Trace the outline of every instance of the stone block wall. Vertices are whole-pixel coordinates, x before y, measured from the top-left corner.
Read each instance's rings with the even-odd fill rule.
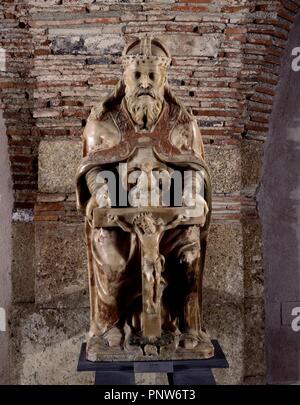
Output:
[[[219,0],[183,1],[173,0],[155,1],[131,0],[127,2],[87,0],[2,0],[0,7],[3,28],[0,43],[5,55],[5,67],[0,72],[1,104],[4,113],[14,191],[12,285],[12,309],[10,317],[11,343],[11,377],[13,382],[25,384],[49,384],[92,383],[92,375],[78,375],[75,370],[80,344],[88,327],[88,299],[82,217],[76,212],[73,178],[80,157],[81,143],[80,137],[91,107],[115,85],[121,73],[120,55],[124,45],[142,32],[151,32],[163,39],[173,52],[169,80],[174,91],[192,110],[197,119],[204,140],[207,160],[212,172],[213,190],[213,214],[205,279],[205,318],[210,334],[221,342],[230,363],[230,369],[215,372],[219,383],[255,383],[264,381],[264,341],[263,278],[261,228],[257,210],[256,194],[260,179],[264,144],[282,55],[291,25],[300,5],[299,0]]]

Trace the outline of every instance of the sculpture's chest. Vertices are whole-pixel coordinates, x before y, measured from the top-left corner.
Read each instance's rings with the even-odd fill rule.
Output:
[[[128,114],[122,106],[110,113],[107,119],[114,124],[117,134],[112,146],[107,142],[102,143],[94,149],[96,153],[101,153],[101,159],[103,163],[115,161],[121,161],[127,159],[134,154],[137,149],[144,149],[151,150],[156,154],[170,158],[186,155],[187,158],[193,155],[193,133],[190,122],[182,119],[179,106],[171,106],[166,104],[157,123],[152,131],[142,131],[138,132]]]
[[[166,106],[158,122],[152,131],[136,131],[133,123],[123,109],[121,108],[114,113],[113,118],[117,127],[120,132],[120,141],[116,148],[120,150],[121,153],[127,154],[137,148],[145,148],[149,149],[151,148],[161,153],[169,155],[178,154],[178,150],[172,141],[172,131],[176,123],[178,112],[173,110]]]

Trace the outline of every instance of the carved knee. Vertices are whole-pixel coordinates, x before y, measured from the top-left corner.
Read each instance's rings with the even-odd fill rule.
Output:
[[[119,242],[117,239],[115,231],[110,231],[102,229],[95,231],[93,236],[92,245],[92,250],[93,256],[97,263],[105,272],[118,273],[122,272],[126,267],[127,261],[125,255],[120,252],[119,246]]]

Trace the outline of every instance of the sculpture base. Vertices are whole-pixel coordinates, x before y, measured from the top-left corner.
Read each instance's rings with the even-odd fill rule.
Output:
[[[89,361],[86,357],[86,343],[82,344],[80,356],[78,364],[77,371],[92,371],[96,372],[95,381],[95,385],[135,385],[135,373],[167,373],[168,379],[170,385],[212,385],[216,384],[211,368],[228,368],[229,366],[224,354],[219,344],[216,340],[212,340],[212,344],[214,352],[214,356],[208,359],[188,360],[165,360],[153,361],[153,359],[149,359],[142,361],[129,361],[128,358],[123,361],[93,361]]]
[[[87,360],[96,362],[103,361],[146,361],[169,360],[181,360],[208,359],[214,357],[214,346],[208,338],[203,339],[199,339],[194,338],[195,347],[191,348],[186,348],[180,345],[180,341],[185,335],[178,336],[171,333],[165,333],[160,338],[156,338],[152,341],[148,338],[136,335],[131,335],[129,339],[125,341],[122,346],[109,346],[107,341],[102,337],[92,337],[87,344],[87,351],[86,356]]]

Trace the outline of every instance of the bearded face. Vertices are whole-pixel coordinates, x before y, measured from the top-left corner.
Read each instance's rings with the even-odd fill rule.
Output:
[[[164,88],[166,80],[166,69],[150,61],[140,61],[137,63],[133,63],[129,65],[124,73],[125,91],[125,97],[127,108],[133,120],[141,130],[150,131],[153,126],[156,122],[162,110],[164,97]]]

